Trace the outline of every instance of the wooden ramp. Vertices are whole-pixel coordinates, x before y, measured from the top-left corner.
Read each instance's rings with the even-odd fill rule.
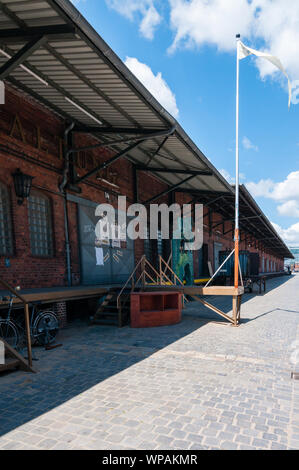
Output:
[[[210,296],[239,296],[244,294],[244,287],[240,287],[236,288],[232,286],[210,286],[206,287],[194,286],[184,286],[183,289],[185,294],[191,296],[195,295]]]
[[[53,289],[51,288],[40,289],[35,291],[29,292],[24,292],[20,291],[22,294],[22,299],[28,304],[36,302],[45,303],[53,303],[62,301],[77,300],[92,298],[98,296],[108,293],[112,288],[104,286],[81,286],[77,287],[70,287]],[[18,298],[14,298],[14,305],[22,304],[22,300]],[[0,300],[0,306],[7,306],[8,301]]]
[[[33,368],[29,366],[27,361],[13,348],[3,339],[1,337],[0,340],[4,343],[5,353],[5,364],[0,364],[0,373],[9,370],[14,370],[19,369],[28,372],[36,372]]]
[[[241,312],[241,308],[242,296],[244,293],[244,287],[240,287],[236,288],[233,286],[217,286],[199,287],[195,286],[197,287],[184,288],[185,295],[190,295],[193,299],[197,300],[201,303],[208,308],[221,316],[230,322],[234,326],[238,326],[240,322]],[[231,317],[216,307],[212,305],[200,296],[232,296],[232,310],[233,316]]]
[[[168,286],[162,285],[160,286],[156,286],[146,287],[146,290],[170,290],[174,289],[183,292],[185,296],[189,296],[195,300],[200,302],[206,307],[218,314],[230,322],[234,326],[238,326],[240,322],[241,312],[241,307],[242,297],[244,293],[244,287],[240,287],[236,288],[232,286],[210,286],[206,287],[194,286]],[[228,296],[232,297],[232,307],[233,315],[232,317],[223,312],[219,309],[208,302],[203,298],[201,298],[205,296]]]

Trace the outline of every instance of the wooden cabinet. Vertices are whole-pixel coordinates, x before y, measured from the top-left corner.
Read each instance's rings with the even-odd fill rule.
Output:
[[[163,326],[175,324],[181,322],[182,302],[182,294],[179,292],[140,292],[131,294],[131,328],[139,328]]]

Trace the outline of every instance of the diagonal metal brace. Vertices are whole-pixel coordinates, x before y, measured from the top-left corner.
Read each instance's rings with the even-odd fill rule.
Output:
[[[143,142],[143,140],[134,143],[118,153],[108,160],[107,160],[101,164],[81,177],[77,178],[74,183],[76,184],[80,183],[94,174],[103,169],[106,168],[135,148]]]
[[[140,135],[132,135],[129,137],[124,137],[119,139],[115,139],[111,141],[107,141],[83,147],[73,148],[68,151],[69,154],[74,153],[78,153],[81,151],[86,151],[95,149],[103,147],[106,147],[118,144],[126,143],[134,141],[143,141],[167,135],[168,136],[175,132],[175,127],[170,129],[153,131],[149,133],[143,133]],[[136,128],[135,133],[138,134],[138,130]]]
[[[46,41],[46,37],[43,35],[36,37],[30,41],[24,46],[0,68],[0,80],[4,79],[13,72],[15,68],[24,63],[30,55],[32,55],[34,51],[41,47]]]
[[[187,178],[170,187],[166,190],[156,195],[144,202],[143,203],[144,205],[149,204],[161,197],[170,193],[171,192],[175,191],[178,187],[195,177],[195,175],[192,175]]]

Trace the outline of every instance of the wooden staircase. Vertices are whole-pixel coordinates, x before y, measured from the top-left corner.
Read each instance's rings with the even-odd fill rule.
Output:
[[[130,293],[148,290],[161,286],[165,289],[166,286],[183,286],[182,282],[170,267],[170,258],[167,262],[159,255],[159,267],[157,271],[147,259],[144,254],[136,265],[128,279],[122,288],[114,289],[112,287],[108,294],[100,299],[99,304],[95,309],[95,314],[91,318],[92,323],[104,325],[116,325],[120,327],[126,326],[130,320]],[[184,302],[188,300],[183,296]]]
[[[91,319],[92,323],[96,324],[105,325],[111,325],[115,326],[122,327],[128,324],[130,317],[130,295],[128,295],[128,291],[126,289],[122,294],[122,299],[121,310],[117,304],[117,300],[121,289],[116,289],[109,292],[105,297],[101,299],[101,302],[96,309],[94,316]]]
[[[17,370],[19,369],[28,372],[36,372],[33,368],[29,366],[27,361],[13,348],[4,340],[1,337],[0,340],[4,343],[5,353],[5,364],[0,364],[0,373],[11,370]]]

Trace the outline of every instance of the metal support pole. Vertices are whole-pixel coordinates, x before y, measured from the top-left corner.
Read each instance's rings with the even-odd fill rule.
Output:
[[[68,150],[69,140],[71,139],[70,134],[74,126],[74,123],[71,123],[65,131],[64,136],[64,149],[65,167],[63,173],[63,179],[59,187],[59,188],[63,195],[64,201],[63,200],[64,206],[64,214],[65,236],[66,262],[67,278],[68,287],[71,287],[72,283],[71,260],[71,253],[69,233],[68,211],[67,202],[67,198],[66,187],[68,183],[69,178],[70,164],[70,156]]]
[[[27,347],[28,363],[29,367],[32,367],[32,351],[31,342],[30,323],[29,308],[28,303],[26,303],[24,304],[25,324],[26,333]]]
[[[235,238],[235,255],[234,278],[234,284],[235,288],[238,288],[239,280],[239,225],[239,57],[240,39],[240,35],[237,35],[237,62],[236,85],[236,174],[235,197]]]

